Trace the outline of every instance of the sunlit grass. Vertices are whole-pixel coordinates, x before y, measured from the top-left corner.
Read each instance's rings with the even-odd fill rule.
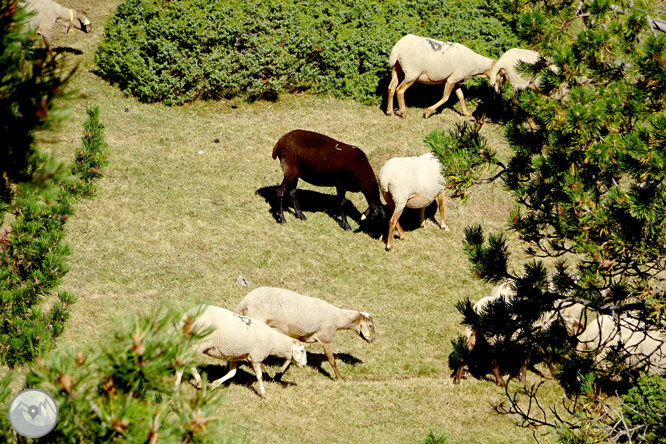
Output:
[[[379,337],[370,345],[348,332],[340,332],[333,345],[345,382],[334,382],[320,346],[309,346],[311,366],[305,369],[291,368],[285,378],[288,384],[265,383],[270,400],[261,400],[254,390],[254,374],[246,366],[226,389],[227,399],[218,412],[241,425],[252,442],[311,443],[361,442],[400,443],[423,441],[429,430],[446,431],[449,443],[531,442],[531,432],[513,426],[516,419],[493,414],[491,404],[501,398],[502,391],[489,381],[465,380],[458,386],[452,385],[448,363],[452,339],[463,331],[454,303],[467,296],[475,300],[489,293],[490,287],[472,276],[461,245],[465,226],[480,223],[492,231],[502,229],[511,202],[498,183],[476,191],[466,206],[449,200],[446,213],[450,233],[439,230],[431,220],[427,229],[408,230],[409,240],[395,240],[395,253],[387,253],[381,241],[361,232],[344,232],[328,211],[305,211],[308,221],[300,221],[288,212],[286,225],[277,224],[271,213],[270,199],[283,177],[278,162],[270,157],[277,138],[295,128],[315,130],[364,149],[376,173],[390,157],[419,155],[428,151],[423,139],[431,130],[449,128],[463,120],[457,104],[424,121],[420,109],[410,109],[408,119],[387,118],[381,109],[348,101],[304,95],[283,96],[277,103],[207,102],[176,108],[141,104],[94,76],[93,52],[102,35],[102,24],[118,0],[89,0],[81,2],[96,27],[92,34],[72,33],[57,38],[56,45],[78,47],[84,54],[73,56],[80,67],[70,86],[84,96],[73,103],[73,117],[56,131],[41,135],[41,147],[65,159],[78,147],[86,106],[99,105],[112,157],[95,199],[83,202],[68,224],[68,240],[73,249],[69,272],[61,288],[79,296],[62,340],[70,344],[96,344],[109,339],[102,334],[115,318],[129,311],[147,311],[159,303],[182,304],[193,299],[232,309],[250,289],[260,286],[282,287],[326,300],[340,307],[372,312]],[[300,182],[299,189],[308,190],[313,209],[332,201],[333,189],[322,189]],[[496,150],[507,153],[498,128],[487,122],[482,132]],[[356,208],[362,212],[367,206],[361,194],[347,194]],[[418,214],[406,212],[406,225],[415,228]],[[235,282],[239,274],[251,282],[249,289]],[[433,87],[433,103],[442,91]],[[559,393],[549,384],[550,395]]]

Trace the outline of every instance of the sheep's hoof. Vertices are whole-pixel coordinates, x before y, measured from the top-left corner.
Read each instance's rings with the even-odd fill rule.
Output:
[[[306,216],[302,213],[297,213],[296,216],[298,219],[303,220],[307,220]]]
[[[423,114],[423,117],[426,119],[430,117],[433,113],[433,111],[426,109]]]
[[[276,218],[278,223],[282,224],[286,224],[287,222],[284,216],[282,215],[281,215]]]

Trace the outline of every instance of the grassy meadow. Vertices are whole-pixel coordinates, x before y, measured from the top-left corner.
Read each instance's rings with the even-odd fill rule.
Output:
[[[270,157],[278,137],[298,127],[319,132],[364,149],[376,173],[390,157],[419,155],[428,151],[423,139],[431,130],[448,128],[463,120],[457,103],[424,121],[421,108],[408,108],[407,119],[387,118],[382,109],[344,100],[300,94],[282,96],[278,102],[199,102],[183,107],[141,104],[95,75],[94,53],[103,36],[103,24],[121,0],[80,0],[60,3],[86,10],[93,24],[92,34],[55,32],[54,46],[79,50],[67,57],[79,67],[70,85],[80,98],[71,102],[73,116],[56,129],[39,135],[40,148],[67,162],[79,146],[86,107],[98,105],[112,156],[96,198],[82,202],[68,224],[68,241],[73,251],[62,287],[79,297],[61,341],[76,347],[103,343],[112,321],[130,311],[146,312],[159,304],[184,304],[195,299],[233,310],[244,294],[259,286],[281,287],[329,301],[339,307],[372,312],[377,328],[377,341],[369,345],[348,331],[339,332],[333,346],[344,382],[337,382],[319,344],[308,346],[308,368],[291,367],[282,384],[266,381],[267,401],[259,398],[253,371],[246,365],[224,389],[226,395],[218,410],[253,443],[422,443],[429,430],[446,433],[449,443],[533,443],[532,432],[515,426],[517,419],[492,413],[492,403],[502,400],[503,391],[492,382],[469,379],[454,387],[448,366],[450,341],[463,331],[455,303],[468,295],[473,301],[489,293],[491,286],[473,278],[461,246],[465,226],[481,223],[491,231],[502,229],[511,202],[499,183],[477,190],[466,205],[449,200],[446,211],[450,232],[441,231],[431,220],[427,229],[418,229],[418,212],[405,212],[404,218],[409,240],[395,240],[395,253],[387,253],[382,242],[362,232],[345,232],[337,225],[334,189],[316,188],[300,181],[300,203],[308,219],[302,222],[287,212],[287,224],[277,224],[270,210],[283,175],[278,162]],[[481,131],[495,150],[506,152],[499,127],[487,122]],[[555,403],[561,395],[555,383],[546,382],[546,402]],[[368,207],[361,194],[347,194],[357,211]],[[212,359],[203,361],[212,378],[221,376]],[[432,104],[440,98],[441,87],[432,87]],[[237,284],[239,274],[250,282],[250,288]],[[357,229],[358,214],[352,213],[351,228]],[[468,97],[468,107],[475,108],[473,97]]]

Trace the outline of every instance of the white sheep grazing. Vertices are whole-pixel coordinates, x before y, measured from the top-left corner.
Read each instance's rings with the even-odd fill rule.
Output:
[[[666,331],[655,327],[648,327],[642,322],[623,314],[617,319],[610,315],[601,315],[588,324],[583,333],[578,336],[577,352],[584,355],[593,355],[595,362],[603,368],[609,364],[603,360],[606,354],[612,347],[616,347],[622,344],[623,352],[626,352],[625,362],[630,369],[644,368],[653,374],[663,374],[666,370]]]
[[[526,78],[526,74],[522,74],[517,71],[517,67],[522,63],[535,64],[541,60],[543,56],[537,52],[525,49],[514,48],[505,52],[498,60],[491,70],[489,77],[489,83],[493,87],[497,93],[505,82],[509,82],[514,92],[526,89],[529,89],[539,94],[547,95],[542,88],[541,82],[539,77]],[[566,87],[560,87],[553,90],[550,94],[552,98],[559,99],[566,95]],[[557,67],[549,65],[549,67],[553,72],[557,72]]]
[[[262,376],[262,362],[270,355],[286,359],[288,364],[292,360],[300,367],[306,366],[307,361],[306,352],[303,344],[269,327],[259,320],[239,315],[220,307],[212,306],[207,306],[200,316],[194,320],[189,315],[185,315],[178,324],[179,329],[185,326],[195,331],[203,331],[211,327],[215,329],[207,336],[196,342],[193,346],[195,353],[202,353],[215,358],[228,361],[229,369],[227,375],[210,383],[210,388],[215,388],[235,376],[238,362],[244,360],[250,362],[255,372],[259,385],[261,397],[266,397]],[[191,370],[197,386],[201,387],[202,379],[194,366]],[[175,384],[179,385],[182,377],[183,369],[176,372]]]
[[[553,310],[545,311],[532,326],[533,330],[550,328],[558,319],[561,319],[570,336],[578,334],[582,331],[583,321],[586,315],[585,311],[586,307],[582,304],[564,299],[557,299],[553,305]],[[507,280],[494,287],[489,296],[485,296],[475,303],[472,307],[475,312],[481,314],[491,302],[502,299],[508,302],[516,296],[515,283],[511,280]],[[467,339],[467,347],[470,351],[482,340],[488,340],[481,337],[481,333],[472,329],[470,326],[465,326],[464,334]],[[505,386],[499,367],[493,362],[491,366],[492,372],[499,386]],[[526,381],[526,375],[530,360],[529,356],[522,366],[520,372],[520,380],[523,385]],[[454,376],[454,384],[459,382],[465,369],[464,365],[458,368]],[[555,372],[552,364],[547,359],[546,362],[552,376]],[[521,332],[516,332],[511,340],[517,340]]]
[[[372,342],[376,336],[373,320],[371,314],[350,310],[340,309],[320,299],[302,295],[286,289],[267,287],[260,287],[247,294],[237,307],[236,313],[250,316],[261,320],[271,327],[291,337],[307,343],[319,342],[322,346],[329,363],[333,369],[338,380],[343,379],[336,365],[331,345],[333,338],[338,330],[350,330],[354,331],[367,342]],[[286,362],[281,373],[288,367],[290,363]]]
[[[442,99],[434,105],[426,109],[423,116],[427,118],[447,101],[452,91],[456,93],[461,105],[463,115],[472,116],[465,105],[464,96],[459,84],[470,77],[481,75],[488,77],[496,61],[478,54],[461,44],[449,42],[443,42],[410,34],[400,39],[394,46],[390,54],[389,63],[392,68],[391,79],[388,89],[387,115],[394,116],[393,97],[396,89],[399,108],[398,115],[402,117],[406,117],[406,108],[404,96],[406,90],[416,81],[427,84],[437,84],[444,83],[445,87]],[[400,74],[404,75],[402,82],[398,85]]]
[[[42,36],[44,42],[51,55],[53,55],[51,49],[51,37],[53,29],[57,23],[64,25],[66,33],[73,27],[88,33],[92,30],[91,23],[84,11],[66,8],[52,0],[23,0],[19,4],[29,12],[33,13],[29,20],[28,25],[32,30],[37,30],[37,34]]]
[[[417,157],[407,157],[393,158],[386,162],[379,172],[378,179],[380,190],[389,208],[391,215],[386,243],[386,250],[394,251],[393,242],[394,230],[397,228],[400,239],[406,239],[406,234],[398,222],[404,208],[410,208],[421,209],[421,227],[425,228],[425,208],[436,199],[439,208],[440,216],[439,227],[445,230],[450,231],[444,220],[444,206],[445,190],[444,179],[441,173],[441,165],[434,155],[430,153]]]

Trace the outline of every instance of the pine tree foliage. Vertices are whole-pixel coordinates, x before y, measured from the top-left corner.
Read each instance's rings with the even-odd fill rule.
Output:
[[[577,337],[569,335],[560,320],[540,329],[538,320],[555,302],[565,300],[585,304],[589,320],[601,314],[638,317],[642,326],[664,329],[666,317],[666,143],[666,36],[656,29],[659,20],[651,16],[664,9],[641,1],[578,0],[574,1],[504,0],[500,4],[501,14],[522,42],[521,47],[536,50],[545,56],[543,63],[522,69],[541,76],[547,89],[565,86],[568,94],[557,100],[528,90],[517,93],[512,104],[501,108],[513,112],[503,118],[505,136],[513,153],[505,159],[486,148],[476,129],[455,129],[448,137],[438,133],[425,139],[442,163],[449,187],[456,196],[466,196],[473,186],[500,179],[518,204],[509,216],[508,227],[525,243],[526,263],[520,271],[519,260],[509,255],[502,235],[486,237],[481,227],[468,228],[464,245],[476,275],[490,282],[512,281],[516,296],[499,300],[477,314],[466,300],[458,304],[465,323],[488,340],[488,351],[472,357],[461,339],[453,341],[451,364],[481,368],[496,360],[504,373],[515,373],[515,360],[529,364],[545,359],[559,365],[558,378],[570,397],[585,391],[586,381],[594,386],[588,392],[597,397],[599,388],[619,380],[633,384],[643,367],[627,365],[622,344],[613,350],[601,350],[601,358],[585,360],[572,351]],[[562,438],[562,442],[595,442],[592,435],[585,441],[575,428],[567,428],[574,438]],[[598,419],[593,408],[573,411],[586,412]],[[507,84],[501,98],[509,97]],[[545,59],[557,69],[547,69]]]
[[[21,182],[41,183],[54,175],[57,164],[37,160],[38,153],[33,144],[33,135],[36,130],[45,128],[62,119],[63,108],[56,106],[56,101],[64,96],[64,86],[72,72],[63,73],[58,70],[56,61],[52,59],[47,61],[36,58],[34,52],[30,49],[32,33],[23,25],[28,16],[20,6],[18,0],[1,0],[0,8],[0,141],[0,215],[3,211],[3,205],[12,201],[12,191],[11,184]]]
[[[88,119],[84,124],[84,133],[82,146],[76,157],[69,179],[54,182],[49,187],[35,187],[28,183],[17,184],[13,199],[7,204],[3,217],[11,221],[3,242],[0,246],[0,350],[0,362],[12,367],[30,361],[50,348],[52,339],[61,335],[69,315],[68,310],[76,298],[68,292],[59,292],[54,295],[55,301],[47,311],[42,311],[39,306],[44,298],[51,296],[68,270],[65,260],[70,253],[70,248],[64,241],[65,222],[73,214],[77,198],[94,196],[95,183],[107,161],[108,148],[104,141],[103,127],[99,121],[99,108],[88,108]],[[38,169],[45,161],[45,156],[38,154],[32,162]]]
[[[189,329],[177,330],[174,326],[180,315],[174,310],[159,308],[150,313],[141,315],[131,313],[124,319],[116,322],[114,328],[104,334],[108,339],[102,348],[97,344],[81,349],[63,347],[29,365],[24,388],[39,388],[52,395],[58,406],[58,422],[54,430],[43,438],[46,442],[75,443],[130,442],[135,443],[238,443],[243,441],[231,427],[214,414],[222,392],[207,389],[195,390],[182,384],[178,388],[174,384],[174,371],[190,366],[193,356],[189,346],[207,333]],[[0,441],[11,443],[24,441],[12,434],[6,415],[0,415]],[[7,388],[11,375],[0,381],[0,405],[6,404],[12,399]]]

